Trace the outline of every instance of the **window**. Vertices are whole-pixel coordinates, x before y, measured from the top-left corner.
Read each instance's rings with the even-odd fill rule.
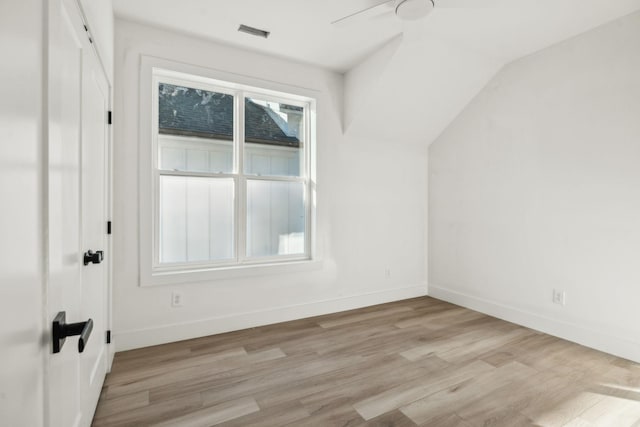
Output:
[[[311,224],[313,215],[310,182],[313,100],[305,97],[153,68],[152,73],[152,140],[153,271],[206,269],[306,260],[311,258]]]

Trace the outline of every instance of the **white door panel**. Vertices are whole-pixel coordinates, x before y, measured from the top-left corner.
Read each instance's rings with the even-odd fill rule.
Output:
[[[90,426],[107,368],[105,336],[108,300],[106,263],[84,265],[84,253],[90,250],[106,250],[107,187],[108,131],[106,120],[109,96],[109,87],[85,30],[80,11],[75,0],[51,0],[49,4],[50,43],[49,48],[49,196],[49,277],[47,311],[48,319],[52,320],[58,312],[66,311],[66,323],[73,323],[93,319],[93,330],[82,353],[78,350],[78,337],[68,337],[59,352],[49,356],[48,407],[49,426],[54,427]]]
[[[74,26],[73,17],[61,1],[51,1],[50,6],[49,103],[49,251],[48,319],[52,320],[59,311],[66,311],[67,320],[71,322],[80,321],[81,242],[79,225],[81,220],[80,213],[80,146],[83,45],[81,37]],[[76,338],[67,338],[62,352],[49,356],[49,384],[48,403],[51,426],[76,426],[81,412],[78,387],[79,375],[79,355],[77,349]]]

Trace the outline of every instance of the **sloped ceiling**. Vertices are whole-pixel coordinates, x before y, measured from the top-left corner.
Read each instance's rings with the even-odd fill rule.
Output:
[[[341,25],[329,24],[335,19],[380,2],[380,0],[183,0],[178,3],[172,0],[114,0],[116,16],[283,57],[322,66],[345,74],[344,131],[348,134],[402,144],[427,144],[434,140],[501,67],[514,60],[631,13],[640,9],[640,0],[436,0],[436,10],[425,19],[413,22],[401,22],[393,14],[391,8],[381,8],[382,13],[362,19],[354,19]],[[272,31],[267,40],[236,32],[238,24],[245,24]]]
[[[512,0],[507,3],[494,3],[492,7],[471,9],[437,9],[422,22],[406,23],[403,28],[402,43],[397,44],[392,53],[383,48],[346,73],[344,122],[345,132],[362,137],[380,139],[394,143],[427,145],[437,138],[471,100],[503,66],[510,62],[604,24],[640,9],[640,1],[635,0],[608,2],[585,0],[567,0],[526,2],[519,0]],[[360,86],[362,81],[368,81],[366,90]]]

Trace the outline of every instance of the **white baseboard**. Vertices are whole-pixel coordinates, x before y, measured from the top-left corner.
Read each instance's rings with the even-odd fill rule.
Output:
[[[422,285],[392,289],[325,300],[242,313],[176,324],[164,325],[152,328],[124,331],[114,331],[113,338],[117,351],[122,351],[162,344],[260,326],[338,312],[427,295],[427,285]]]
[[[636,362],[640,363],[640,345],[632,340],[585,328],[579,325],[554,319],[517,308],[500,304],[481,298],[430,284],[429,288],[429,296],[445,301],[536,330],[601,351]]]

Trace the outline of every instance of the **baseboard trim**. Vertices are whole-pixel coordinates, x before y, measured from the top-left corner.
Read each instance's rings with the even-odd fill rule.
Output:
[[[425,283],[421,285],[391,289],[323,300],[225,316],[214,317],[195,321],[127,331],[114,331],[113,342],[116,347],[117,351],[123,351],[178,341],[277,323],[328,314],[427,295],[427,287]]]
[[[536,330],[601,351],[636,362],[640,364],[640,345],[636,342],[624,338],[585,328],[579,325],[554,319],[514,307],[501,304],[478,297],[431,284],[429,284],[429,296],[445,301]]]

